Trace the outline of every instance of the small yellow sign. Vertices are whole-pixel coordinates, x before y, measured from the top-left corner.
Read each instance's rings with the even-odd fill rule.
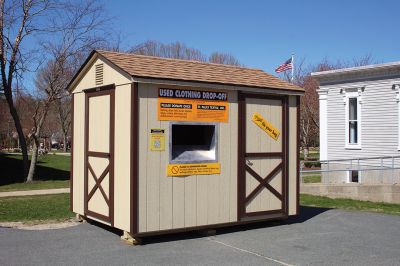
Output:
[[[165,149],[165,130],[163,129],[151,129],[150,136],[150,150],[153,151],[164,151]]]
[[[275,140],[277,141],[279,137],[280,133],[280,131],[274,127],[267,121],[258,113],[257,112],[253,114],[252,121],[263,130],[270,136]]]
[[[203,175],[220,174],[221,170],[220,163],[206,163],[202,164],[169,164],[167,167],[167,176],[180,176],[199,175]]]

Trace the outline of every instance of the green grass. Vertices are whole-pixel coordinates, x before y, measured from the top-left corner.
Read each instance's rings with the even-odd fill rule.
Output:
[[[54,220],[59,221],[69,219],[75,215],[69,210],[69,194],[57,194],[55,195],[27,196],[25,197],[16,197],[0,198],[0,222],[9,222],[20,221],[24,222],[31,221],[37,221]]]
[[[349,210],[365,211],[395,215],[400,215],[400,204],[380,203],[371,202],[367,201],[362,201],[347,199],[333,199],[326,197],[316,196],[304,194],[300,194],[300,205],[305,206],[325,208],[335,208]]]
[[[319,160],[320,156],[319,158],[320,154],[319,151],[311,151],[310,149],[309,154],[309,160]],[[302,150],[300,153],[300,160],[304,160],[304,154]]]
[[[64,188],[68,188],[69,186],[69,180],[51,180],[49,181],[35,181],[31,183],[17,183],[0,186],[0,192],[21,191],[30,190],[49,189]]]
[[[303,182],[306,183],[320,183],[321,181],[321,175],[312,175],[310,176],[303,176],[302,179],[303,177]]]
[[[40,156],[37,165],[36,172],[34,177],[34,181],[51,181],[49,182],[40,182],[25,185],[16,183],[24,183],[24,178],[22,170],[22,156],[13,154],[4,154],[0,153],[0,191],[3,185],[15,184],[26,190],[31,188],[34,189],[58,188],[61,186],[65,187],[67,183],[65,182],[54,182],[57,181],[65,181],[69,179],[70,161],[70,156],[48,154],[46,155]],[[8,190],[8,187],[3,190]]]

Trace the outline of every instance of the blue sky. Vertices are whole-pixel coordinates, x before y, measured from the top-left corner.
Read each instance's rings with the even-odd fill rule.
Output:
[[[106,10],[114,18],[113,25],[122,37],[122,47],[127,48],[145,40],[157,40],[165,43],[180,41],[207,54],[216,51],[226,52],[236,56],[245,66],[260,68],[270,73],[274,72],[275,67],[284,62],[293,53],[299,58],[305,58],[307,64],[319,63],[325,57],[332,61],[342,60],[347,61],[369,54],[378,62],[399,61],[400,36],[399,31],[400,21],[399,17],[400,1],[338,1],[252,1],[218,0],[186,1],[165,1],[157,0],[135,1],[115,1],[106,1]]]

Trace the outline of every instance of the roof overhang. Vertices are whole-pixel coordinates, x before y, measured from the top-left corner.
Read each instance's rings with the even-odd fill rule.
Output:
[[[324,84],[332,84],[344,82],[355,82],[365,80],[374,80],[396,78],[400,77],[400,61],[396,61],[398,62],[393,62],[381,64],[377,64],[357,67],[346,68],[326,71],[316,72],[311,73],[311,76],[319,81],[321,85]]]

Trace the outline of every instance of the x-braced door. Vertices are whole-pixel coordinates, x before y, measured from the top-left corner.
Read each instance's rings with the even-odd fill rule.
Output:
[[[108,223],[113,224],[113,210],[114,170],[114,86],[108,86],[86,92],[85,113],[85,186],[85,207],[85,215]]]
[[[288,131],[287,96],[273,96],[254,94],[239,93],[239,136],[238,173],[238,220],[248,220],[255,216],[259,217],[263,216],[267,217],[273,215],[287,215],[287,166],[287,133]]]

